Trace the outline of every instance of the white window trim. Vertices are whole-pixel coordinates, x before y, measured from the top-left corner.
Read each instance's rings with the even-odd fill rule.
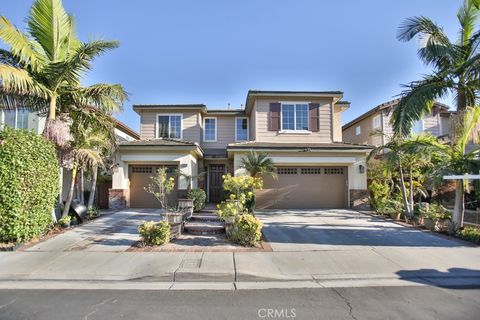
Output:
[[[372,128],[375,129],[381,129],[382,125],[381,120],[381,116],[379,115],[377,115],[372,118]],[[378,119],[379,119],[379,125],[377,126],[375,126],[375,120]]]
[[[5,110],[0,110],[0,130],[2,130],[5,124]],[[15,108],[14,125],[13,129],[18,129],[18,112],[19,108]],[[27,118],[27,129],[29,128],[28,125],[28,115]],[[23,108],[20,109],[24,110]]]
[[[0,130],[3,130],[4,124],[4,111],[2,110],[0,110]]]
[[[235,117],[235,141],[249,141],[249,121],[248,117]],[[247,133],[246,140],[238,140],[237,137],[237,120],[239,119],[246,119],[247,121]]]
[[[173,116],[180,116],[181,121],[180,122],[180,138],[171,138],[174,139],[178,139],[183,140],[183,114],[179,113],[167,113],[169,114],[163,113],[157,113],[156,118],[156,129],[155,136],[158,140],[160,138],[159,135],[159,116],[168,116],[169,118],[169,123],[168,134],[170,137],[171,124],[170,117]]]
[[[361,134],[361,126],[359,125],[355,127],[355,135],[358,136]],[[357,130],[358,128],[358,132]]]
[[[217,138],[218,122],[217,117],[205,117],[203,120],[203,141],[206,142],[217,142]],[[215,121],[215,139],[213,140],[206,140],[205,135],[206,131],[206,127],[205,124],[207,119],[214,119]]]
[[[309,108],[310,102],[302,101],[284,101],[280,102],[281,106],[280,111],[280,128],[279,133],[290,134],[309,134],[313,132],[310,129],[310,123]],[[285,104],[293,104],[294,106],[294,128],[296,128],[296,105],[299,104],[306,104],[307,106],[307,120],[308,130],[302,130],[290,129],[284,130],[283,127],[283,105]]]

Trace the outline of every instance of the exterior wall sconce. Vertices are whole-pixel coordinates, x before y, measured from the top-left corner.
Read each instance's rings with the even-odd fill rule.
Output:
[[[361,173],[361,174],[365,173],[365,166],[363,165],[359,165],[359,173]]]

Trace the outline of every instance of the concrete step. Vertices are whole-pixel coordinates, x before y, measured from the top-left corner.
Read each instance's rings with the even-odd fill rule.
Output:
[[[190,220],[192,221],[199,222],[205,222],[209,221],[214,222],[221,222],[217,215],[210,214],[206,214],[202,215],[194,214],[191,218]]]
[[[205,215],[205,214],[209,215],[213,215],[218,211],[214,209],[202,209],[204,210],[199,210],[201,211],[194,213],[200,215]]]
[[[221,222],[206,221],[202,222],[198,221],[191,221],[193,222],[189,222],[185,223],[184,230],[185,233],[200,235],[208,235],[221,234],[225,233],[225,225]]]

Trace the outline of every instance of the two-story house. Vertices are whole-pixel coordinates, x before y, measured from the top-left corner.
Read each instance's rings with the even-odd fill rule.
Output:
[[[393,135],[393,128],[391,122],[392,114],[394,109],[398,104],[399,98],[379,105],[354,119],[346,124],[342,127],[343,141],[347,143],[365,144],[377,146],[385,145]],[[435,102],[431,113],[425,115],[419,120],[415,122],[412,129],[413,133],[418,134],[426,132],[438,137],[447,136],[450,132],[451,113],[448,110],[448,106]]]
[[[244,110],[211,110],[202,104],[174,105],[134,105],[133,109],[140,115],[140,140],[122,143],[119,147],[110,198],[110,207],[158,207],[156,200],[144,190],[157,168],[164,166],[179,170],[186,175],[196,176],[201,172],[206,172],[204,182],[200,186],[197,179],[188,179],[182,175],[177,177],[176,189],[171,196],[172,200],[184,196],[188,187],[200,187],[205,189],[209,202],[215,203],[222,200],[222,175],[229,173],[237,175],[247,174],[241,162],[249,151],[267,152],[275,163],[277,178],[265,177],[263,190],[257,192],[257,208],[336,208],[359,207],[368,205],[366,166],[366,157],[371,148],[366,145],[355,145],[342,142],[341,113],[349,107],[349,103],[341,100],[343,93],[339,91],[316,92],[268,91],[248,91]]]

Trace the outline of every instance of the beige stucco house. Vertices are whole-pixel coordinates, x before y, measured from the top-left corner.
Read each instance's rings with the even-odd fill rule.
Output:
[[[393,134],[393,128],[391,124],[392,113],[394,109],[398,104],[399,98],[379,105],[349,122],[342,127],[343,137],[343,141],[347,143],[365,144],[379,146],[386,144]],[[437,102],[433,106],[431,113],[425,115],[413,125],[413,132],[417,134],[427,132],[437,137],[447,136],[450,132],[450,128],[451,114],[448,110],[448,106]]]
[[[119,147],[110,198],[110,206],[115,208],[126,207],[158,207],[158,203],[144,189],[157,168],[167,166],[171,172],[178,168],[182,173],[195,177],[190,181],[182,175],[177,176],[176,190],[171,196],[171,200],[184,196],[188,188],[204,188],[207,194],[207,201],[215,203],[222,200],[222,175],[229,173],[236,175],[247,174],[240,161],[250,151],[265,151],[275,162],[278,179],[265,178],[263,191],[258,192],[257,208],[358,208],[368,205],[366,166],[366,157],[371,148],[366,145],[342,143],[341,114],[350,104],[341,100],[343,93],[339,91],[300,92],[284,91],[249,91],[246,99],[245,108],[241,110],[211,110],[202,104],[174,105],[134,105],[133,109],[140,115],[140,140],[122,143]],[[202,179],[196,179],[200,172],[206,172]]]

